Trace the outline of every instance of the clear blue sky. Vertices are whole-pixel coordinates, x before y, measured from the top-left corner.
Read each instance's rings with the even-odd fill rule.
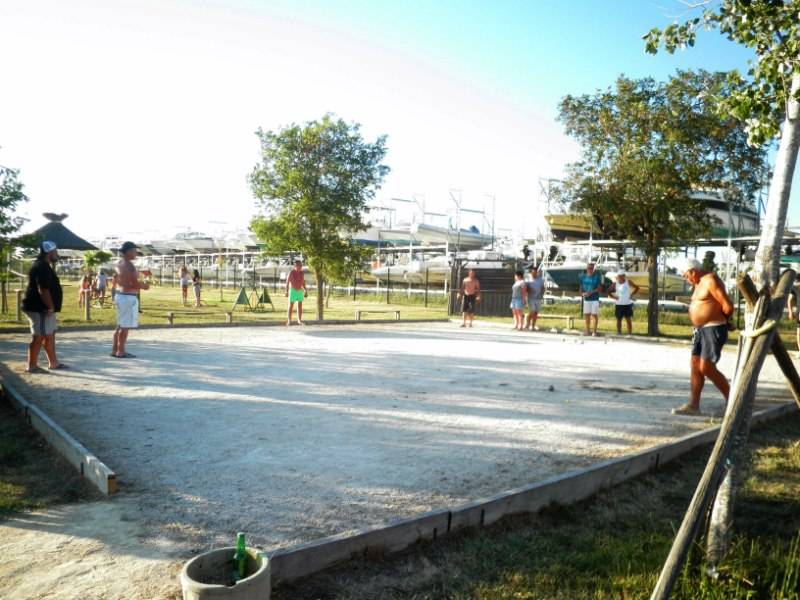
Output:
[[[71,0],[5,0],[0,6],[0,56],[4,56],[4,81],[16,83],[15,94],[0,94],[0,163],[19,167],[33,202],[26,208],[32,227],[41,224],[41,211],[68,212],[73,229],[95,237],[114,232],[145,239],[161,228],[212,230],[214,221],[243,228],[255,210],[245,177],[258,159],[255,131],[316,118],[328,111],[363,124],[366,137],[387,133],[392,171],[378,197],[423,195],[431,208],[449,208],[448,189],[459,188],[470,206],[486,206],[488,193],[497,196],[499,225],[529,234],[538,177],[559,177],[565,164],[577,158],[577,149],[555,120],[557,103],[563,95],[587,93],[609,86],[617,76],[666,78],[677,69],[745,70],[749,53],[713,32],[702,33],[695,48],[673,55],[646,56],[641,37],[648,29],[687,17],[686,7],[676,0],[539,0],[484,2],[427,1],[179,0]],[[100,206],[135,206],[123,221],[114,221]],[[797,223],[797,202],[793,202],[789,219]]]

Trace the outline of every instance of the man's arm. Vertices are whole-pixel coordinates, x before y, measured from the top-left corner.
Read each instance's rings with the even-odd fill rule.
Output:
[[[48,312],[54,312],[54,303],[50,292],[48,288],[45,288],[38,284],[37,288],[41,298]]]
[[[616,283],[612,283],[609,287],[607,291],[608,296],[613,299],[617,299],[616,295],[614,293],[616,289]]]
[[[629,280],[629,281],[631,288],[631,298],[637,294],[640,290],[640,286],[639,286],[632,281]]]
[[[480,283],[476,279],[475,284],[476,298],[476,302],[479,302],[481,298],[480,289]]]
[[[734,307],[725,289],[724,285],[718,277],[714,275],[709,286],[709,292],[716,301],[720,304],[723,313],[728,319],[734,314]]]

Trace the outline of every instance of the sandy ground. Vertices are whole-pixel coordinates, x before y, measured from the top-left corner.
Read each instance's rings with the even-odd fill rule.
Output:
[[[32,376],[22,374],[25,336],[0,338],[0,358],[21,390],[117,472],[121,492],[109,501],[63,507],[0,522],[0,598],[167,598],[176,597],[178,561],[210,547],[231,543],[237,531],[246,531],[250,544],[269,549],[481,497],[674,438],[707,426],[709,420],[670,416],[669,409],[686,400],[689,347],[603,338],[582,340],[550,334],[520,334],[495,328],[463,330],[449,324],[340,327],[192,329],[135,331],[128,348],[140,358],[128,361],[109,357],[109,333],[60,333],[59,354],[72,370]],[[777,367],[767,360],[760,388],[761,402],[787,399]],[[711,386],[703,409],[721,410],[722,400]],[[733,372],[734,350],[727,350],[720,368]]]

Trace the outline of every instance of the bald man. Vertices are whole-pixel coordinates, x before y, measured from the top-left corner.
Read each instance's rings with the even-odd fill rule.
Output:
[[[718,388],[726,402],[729,395],[729,382],[716,366],[721,356],[722,349],[728,338],[728,331],[734,329],[730,321],[734,311],[734,307],[722,281],[713,273],[705,272],[702,268],[702,263],[695,259],[688,259],[683,275],[687,282],[694,287],[689,308],[689,317],[694,327],[691,362],[690,385],[690,397],[688,403],[672,411],[675,415],[700,416],[700,396],[707,378]]]

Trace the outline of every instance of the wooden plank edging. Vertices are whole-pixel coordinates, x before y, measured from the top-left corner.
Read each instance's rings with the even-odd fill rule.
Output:
[[[49,445],[78,470],[82,477],[86,479],[104,495],[109,496],[117,492],[117,481],[115,473],[84,446],[74,438],[37,406],[26,400],[5,378],[0,384],[3,393],[15,408],[36,431],[47,441]]]
[[[510,515],[536,512],[552,504],[568,505],[590,497],[600,491],[617,485],[652,470],[683,455],[700,446],[713,443],[720,430],[718,426],[690,434],[676,440],[625,456],[604,461],[585,468],[552,477],[542,481],[506,491],[490,497],[473,501],[448,509],[439,509],[414,517],[389,522],[327,537],[275,551],[270,555],[273,582],[288,582],[302,578],[358,557],[376,557],[404,550],[420,542],[434,540],[456,531],[490,524]],[[797,405],[792,402],[757,411],[753,416],[753,423],[767,422],[798,411]]]

